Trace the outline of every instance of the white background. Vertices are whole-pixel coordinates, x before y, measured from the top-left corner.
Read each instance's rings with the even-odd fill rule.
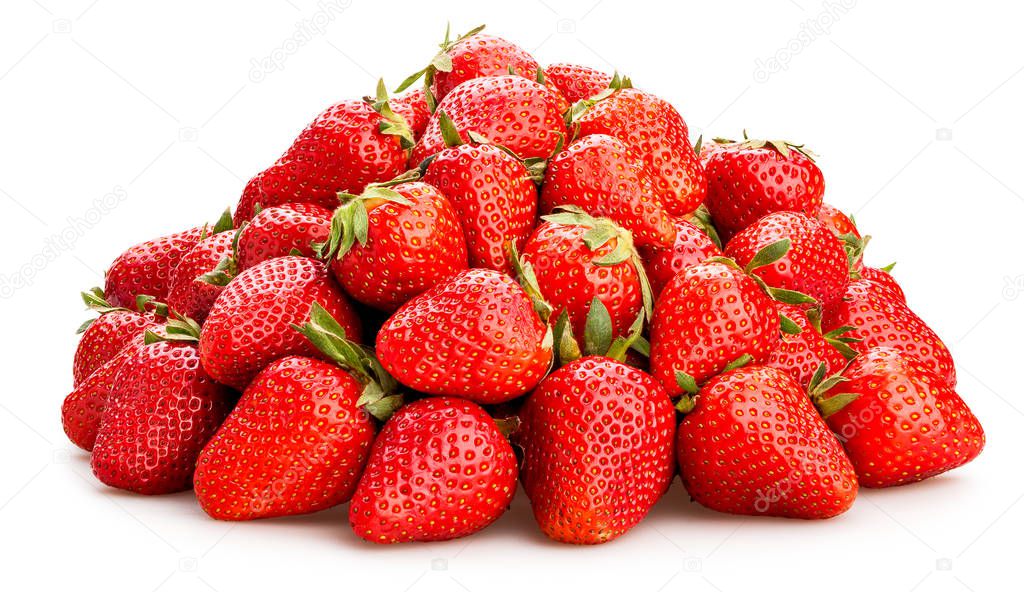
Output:
[[[1024,217],[1024,170],[1021,166],[1024,47],[1012,3],[858,2],[823,4],[818,0],[729,3],[659,3],[622,0],[413,3],[287,0],[248,3],[6,0],[0,9],[0,206],[3,386],[0,390],[0,587],[129,590],[329,589],[519,591],[539,588],[744,591],[763,585],[791,589],[975,590],[1019,589],[1019,531],[1024,524],[1023,423],[1019,370],[1024,312],[1024,259],[1017,234]],[[448,18],[459,31],[480,23],[532,50],[541,62],[574,61],[629,73],[639,86],[672,100],[695,135],[738,135],[741,130],[803,142],[820,154],[829,201],[856,214],[862,228],[875,236],[867,258],[879,266],[893,261],[913,307],[946,339],[958,363],[961,393],[980,417],[988,434],[988,449],[970,466],[923,484],[884,491],[863,491],[852,511],[836,520],[813,523],[720,515],[690,504],[678,484],[634,532],[601,548],[573,548],[548,542],[536,529],[520,491],[511,512],[478,536],[448,543],[376,549],[350,534],[343,507],[308,517],[233,525],[206,520],[190,493],[147,499],[102,488],[90,475],[87,457],[67,444],[59,423],[59,405],[70,387],[74,329],[84,317],[77,292],[99,283],[107,263],[129,244],[210,220],[236,200],[246,180],[277,157],[306,122],[334,100],[367,94],[382,74],[392,86],[431,57]],[[772,59],[785,68],[757,71]]]

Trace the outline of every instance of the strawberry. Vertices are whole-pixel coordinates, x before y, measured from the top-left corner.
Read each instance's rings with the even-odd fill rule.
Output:
[[[650,360],[652,373],[672,396],[685,392],[678,379],[685,375],[700,384],[740,361],[765,362],[780,338],[780,322],[776,304],[755,280],[726,260],[713,260],[685,268],[675,276],[663,290],[655,306],[650,334],[651,342]]]
[[[370,451],[376,429],[372,416],[385,419],[402,400],[392,392],[398,386],[366,349],[346,339],[345,331],[320,305],[313,304],[309,322],[298,328],[331,362],[300,356],[288,356],[278,359],[262,370],[246,389],[234,410],[200,455],[195,476],[196,495],[204,511],[214,519],[245,520],[316,512],[350,500]]]
[[[238,239],[237,252],[237,269],[244,270],[268,259],[289,255],[300,255],[310,257],[315,255],[313,243],[326,241],[330,233],[332,211],[315,203],[289,203],[263,209],[245,226]]]
[[[687,218],[673,216],[672,221],[675,228],[675,241],[671,247],[638,247],[640,252],[655,300],[658,296],[675,275],[687,267],[701,263],[711,258],[724,256],[722,251],[712,238]]]
[[[861,484],[867,487],[890,487],[922,480],[945,472],[972,461],[985,446],[985,434],[978,420],[948,382],[928,369],[911,355],[886,347],[872,347],[859,356],[842,374],[842,380],[834,384],[821,399],[827,405],[842,393],[855,399],[827,417],[828,424],[843,441]]]
[[[61,408],[62,422],[65,433],[72,443],[84,450],[91,451],[94,446],[97,432],[116,378],[124,361],[135,354],[143,345],[143,328],[138,335],[127,345],[77,385],[65,399]]]
[[[851,234],[858,238],[862,238],[852,218],[843,213],[841,210],[827,203],[822,203],[815,218],[828,228],[836,236],[842,238],[844,235]]]
[[[823,335],[810,319],[805,311],[797,306],[779,303],[778,306],[781,317],[782,336],[770,354],[764,365],[781,370],[787,373],[802,386],[808,386],[813,375],[823,363],[829,375],[840,372],[849,360],[856,356],[856,352],[851,349],[849,338],[844,337],[853,327],[841,327],[831,333]]]
[[[172,276],[167,303],[171,310],[194,319],[200,323],[204,322],[214,302],[226,283],[235,275],[235,269],[222,265],[225,259],[231,257],[236,234],[234,229],[214,234],[202,240],[185,255],[179,263]],[[210,279],[217,278],[217,282]]]
[[[449,201],[433,186],[420,182],[404,182],[389,187],[373,185],[361,195],[341,194],[344,204],[334,214],[329,240],[320,246],[320,253],[331,261],[331,271],[348,294],[357,301],[385,311],[393,311],[410,299],[467,267],[467,250],[459,216]]]
[[[785,254],[770,264],[749,268],[748,271],[755,274],[771,287],[805,294],[827,308],[840,298],[849,279],[849,264],[842,242],[818,221],[796,212],[775,212],[765,216],[733,237],[726,246],[725,253],[742,266],[749,266],[757,253],[769,245],[781,241],[788,241],[789,246]]]
[[[708,183],[706,204],[723,239],[728,240],[735,234],[770,213],[784,211],[800,212],[814,219],[821,208],[824,191],[824,179],[810,152],[802,146],[779,140],[749,140],[744,133],[744,142],[715,139],[716,146],[706,149],[705,168]]]
[[[570,120],[577,125],[579,135],[605,134],[617,138],[641,157],[651,172],[655,194],[668,212],[674,215],[689,215],[704,201],[706,182],[703,169],[695,152],[689,142],[687,124],[671,104],[656,96],[630,87],[628,79],[619,84],[620,89],[609,89],[609,95],[576,103],[570,114]]]
[[[408,153],[414,142],[412,131],[403,118],[392,111],[382,80],[378,85],[376,99],[346,100],[333,105],[320,114],[300,134],[279,161],[253,178],[247,185],[235,211],[234,219],[237,226],[253,217],[259,209],[295,202],[312,202],[332,210],[338,205],[337,192],[361,193],[368,184],[393,178],[405,169]]]
[[[576,206],[595,216],[606,216],[630,231],[641,245],[670,246],[676,234],[671,220],[655,193],[650,170],[639,155],[618,139],[602,134],[594,134],[579,139],[554,156],[548,166],[541,194],[540,210],[548,214],[558,206],[569,205]]]
[[[570,363],[549,375],[527,399],[520,413],[522,428],[514,437],[523,449],[522,481],[532,506],[535,518],[546,535],[560,542],[576,544],[598,544],[617,538],[639,523],[667,489],[673,476],[673,444],[675,429],[675,416],[669,396],[651,376],[613,359],[590,355]]]
[[[274,360],[287,355],[316,355],[316,349],[289,326],[303,322],[309,317],[312,304],[317,302],[341,323],[349,339],[358,342],[361,338],[360,323],[349,303],[323,263],[306,257],[287,256],[268,260],[244,271],[227,285],[215,302],[202,329],[199,350],[204,369],[217,381],[242,391],[257,374]]]
[[[413,151],[412,162],[418,162],[444,149],[446,145],[440,126],[439,111],[443,111],[451,120],[464,142],[470,141],[472,133],[485,138],[490,142],[504,146],[522,158],[548,158],[566,133],[561,108],[565,100],[559,94],[534,81],[519,76],[508,75],[472,79],[461,84],[445,96],[432,116],[423,135]]]
[[[515,493],[518,471],[516,457],[511,446],[495,421],[476,403],[453,397],[429,397],[404,406],[385,424],[374,445],[349,509],[349,520],[354,532],[367,541],[384,544],[418,541],[450,540],[475,533],[497,520],[507,509]]]
[[[755,365],[732,370],[711,379],[694,398],[684,397],[680,406],[686,414],[678,429],[677,454],[682,481],[691,497],[700,504],[717,511],[735,514],[776,516],[806,519],[830,518],[845,512],[852,505],[858,490],[857,477],[839,442],[816,411],[805,391],[790,375],[778,369]]]
[[[76,348],[73,363],[73,386],[78,387],[91,375],[147,330],[151,329],[163,323],[166,319],[166,307],[157,305],[155,312],[145,312],[145,308],[151,305],[151,299],[143,298],[138,301],[138,310],[133,310],[112,306],[105,298],[103,290],[97,287],[89,291],[81,293],[82,298],[88,308],[99,312],[100,316],[85,322],[80,326],[78,331],[82,336]]]
[[[424,131],[431,114],[426,101],[426,93],[424,89],[418,87],[390,100],[390,105],[394,113],[404,119],[412,132],[414,138],[418,140]]]
[[[428,163],[422,179],[426,183],[437,188],[451,203],[457,213],[465,234],[469,266],[493,269],[511,274],[513,268],[509,257],[508,244],[520,250],[535,225],[537,205],[537,188],[525,163],[496,146],[488,144],[462,143],[453,125],[443,111],[438,114],[448,147],[435,155]]]
[[[875,285],[877,288],[887,290],[893,294],[900,302],[906,304],[906,297],[902,288],[894,277],[890,273],[892,266],[885,268],[878,268],[864,267],[858,272],[861,279],[868,281]]]
[[[563,63],[549,65],[543,69],[546,85],[556,88],[571,104],[593,97],[608,88],[614,76],[586,66]]]
[[[847,335],[860,341],[850,345],[861,354],[874,347],[891,347],[920,361],[924,366],[947,382],[950,387],[956,387],[956,373],[952,356],[943,342],[927,324],[888,290],[868,280],[861,279],[850,282],[843,298],[832,312],[827,310],[822,324],[825,331],[831,331],[842,326],[855,327]]]
[[[134,306],[138,296],[149,296],[163,302],[168,296],[171,278],[174,270],[184,255],[196,245],[203,235],[205,227],[198,227],[141,243],[130,248],[117,257],[106,272],[104,293],[111,306],[128,308]]]
[[[530,296],[507,275],[492,270],[472,269],[462,272],[408,302],[386,321],[377,336],[376,351],[383,367],[402,384],[427,394],[460,396],[481,404],[496,404],[521,396],[532,389],[545,374],[552,359],[552,335],[534,309]]]
[[[151,332],[146,335],[147,343],[123,361],[110,393],[107,408],[99,425],[92,456],[93,472],[99,480],[109,486],[149,495],[172,493],[191,488],[196,459],[203,447],[230,411],[234,398],[229,389],[213,381],[203,369],[195,342],[199,334],[199,326],[192,321],[180,317],[168,323],[166,340]]]

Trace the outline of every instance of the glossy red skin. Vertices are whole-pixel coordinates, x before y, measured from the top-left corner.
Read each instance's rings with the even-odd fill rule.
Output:
[[[173,272],[166,303],[172,311],[182,314],[200,323],[204,321],[210,309],[223,287],[207,283],[198,279],[202,275],[213,271],[222,260],[232,255],[232,245],[236,231],[232,230],[219,233],[202,240],[183,257]]]
[[[753,363],[764,363],[780,338],[779,315],[775,304],[753,280],[738,270],[718,262],[710,262],[687,267],[666,286],[655,305],[650,335],[651,347],[651,371],[671,396],[685,393],[676,383],[675,372],[679,370],[691,375],[699,384],[722,372],[726,366],[746,354],[752,355]]]
[[[841,326],[848,325],[856,328],[846,336],[860,338],[860,342],[850,344],[853,349],[862,353],[874,347],[891,347],[917,359],[927,368],[945,380],[950,387],[955,387],[957,382],[954,361],[947,347],[929,326],[903,303],[898,301],[889,290],[881,289],[871,281],[862,279],[850,282],[844,297],[833,311],[828,311],[823,320],[823,331],[827,332]]]
[[[381,544],[449,540],[473,534],[491,524],[506,511],[515,493],[518,471],[515,453],[495,422],[479,405],[462,399],[447,397],[429,397],[401,407],[384,426],[374,445],[349,509],[349,519],[354,533],[368,541]]]
[[[106,409],[109,396],[124,360],[133,355],[142,345],[141,333],[137,338],[92,373],[73,390],[64,400],[61,411],[63,428],[70,441],[81,449],[88,451],[93,449],[101,420]]]
[[[522,158],[538,157],[547,158],[551,156],[559,140],[559,133],[565,138],[566,130],[561,109],[565,99],[558,93],[532,80],[518,76],[505,75],[472,79],[458,86],[439,103],[438,110],[446,113],[459,131],[464,143],[470,142],[467,132],[473,131],[482,135],[492,143],[504,146]],[[435,111],[413,153],[412,162],[417,163],[447,147],[441,134],[438,115]]]
[[[796,212],[775,212],[765,216],[733,237],[725,247],[726,255],[733,258],[741,267],[745,267],[762,248],[783,239],[789,239],[791,243],[790,249],[781,259],[770,265],[752,271],[770,286],[800,292],[813,298],[824,307],[829,308],[840,298],[849,280],[849,262],[841,241],[818,221]]]
[[[534,227],[537,214],[537,189],[524,165],[520,161],[493,145],[463,144],[440,151],[431,162],[422,180],[437,188],[449,201],[456,211],[465,235],[470,267],[488,268],[511,274],[513,270],[507,247],[510,242],[520,251]]]
[[[782,370],[760,366],[747,366],[715,377],[704,386],[697,397],[695,410],[685,416],[678,429],[677,453],[680,472],[684,486],[695,501],[713,510],[734,514],[809,519],[830,518],[849,510],[858,492],[857,476],[841,445],[818,414],[803,388]]]
[[[859,395],[854,401],[828,418],[828,424],[843,442],[861,483],[866,487],[891,487],[922,480],[958,467],[974,459],[985,446],[985,434],[978,420],[959,396],[947,382],[927,369],[917,360],[892,348],[872,348],[856,358],[842,375],[849,380],[834,387],[826,397],[834,393],[850,393]]]
[[[415,138],[418,139],[422,134],[431,115],[426,101],[424,88],[420,87],[408,91],[402,95],[392,98],[389,103],[394,113],[403,117],[411,129]]]
[[[626,335],[643,306],[640,278],[633,262],[629,260],[613,265],[599,265],[595,263],[615,249],[617,242],[615,238],[593,251],[585,243],[583,238],[590,228],[543,222],[528,240],[522,253],[522,261],[532,264],[542,295],[552,307],[551,319],[557,319],[566,310],[578,344],[584,343],[586,320],[593,300],[596,296],[608,310],[612,323],[612,337]]]
[[[534,311],[530,299],[519,285],[507,275],[492,270],[470,269],[438,285],[410,301],[388,319],[377,335],[376,352],[381,364],[402,384],[426,394],[459,396],[481,404],[496,404],[511,400],[531,390],[545,375],[552,357],[552,347],[546,336],[547,328]]]
[[[450,72],[436,71],[432,91],[439,101],[459,85],[469,80],[484,77],[505,76],[509,74],[511,68],[518,75],[535,81],[540,66],[532,56],[520,46],[499,37],[478,33],[457,42],[447,52],[453,64]]]
[[[642,157],[651,172],[655,194],[668,212],[674,215],[686,215],[697,209],[704,200],[707,185],[702,166],[690,143],[686,123],[671,104],[651,94],[632,88],[620,90],[589,108],[579,119],[579,135],[605,134],[618,138]]]
[[[266,208],[252,218],[238,239],[237,264],[240,271],[266,260],[292,254],[294,250],[301,252],[303,256],[314,257],[314,252],[311,243],[327,241],[330,233],[332,210],[316,204],[299,202]]]
[[[106,272],[104,292],[107,301],[113,306],[135,309],[137,295],[149,295],[162,302],[166,300],[173,272],[179,262],[199,241],[202,234],[202,227],[188,230],[138,244],[130,248],[117,257]]]
[[[236,227],[253,217],[257,204],[264,208],[297,202],[312,202],[333,210],[338,205],[337,192],[361,193],[368,183],[387,181],[404,171],[408,153],[401,148],[399,137],[381,133],[380,126],[385,120],[364,100],[346,100],[331,106],[315,118],[299,135],[285,154],[273,165],[249,181],[235,210],[234,219]]]
[[[226,286],[214,304],[202,329],[199,346],[203,366],[213,379],[243,392],[252,379],[265,367],[275,360],[287,355],[321,356],[314,346],[291,325],[304,325],[309,318],[312,302],[318,302],[342,325],[348,339],[358,343],[361,339],[360,322],[347,299],[322,263],[305,257],[287,256],[265,261],[241,273]]]
[[[94,372],[115,356],[135,338],[142,335],[146,330],[162,324],[165,319],[150,313],[143,314],[130,310],[116,310],[99,315],[82,334],[74,355],[73,368],[73,386],[78,387]]]
[[[563,205],[576,205],[594,216],[606,216],[633,233],[637,244],[670,246],[675,236],[672,221],[655,192],[651,173],[641,157],[620,140],[604,134],[592,134],[572,143],[549,162],[540,198],[540,211],[546,214]]]
[[[575,544],[599,544],[617,538],[639,523],[667,489],[674,474],[675,411],[667,394],[652,376],[609,358],[591,356],[571,362],[548,376],[528,398],[520,414],[522,426],[514,436],[523,449],[522,482],[532,505],[534,516],[543,532],[554,540]]]
[[[906,303],[906,297],[902,288],[894,277],[890,273],[880,269],[868,267],[865,267],[858,272],[862,279],[872,282],[880,288],[891,292],[901,303]]]
[[[803,330],[799,335],[783,334],[764,365],[786,372],[802,386],[806,388],[815,372],[823,362],[826,366],[826,376],[831,376],[844,368],[847,361],[839,351],[827,341],[823,335],[814,327],[803,310],[796,306],[778,303],[779,312],[795,322]]]
[[[339,259],[332,259],[330,269],[342,287],[353,299],[378,309],[390,312],[440,282],[467,268],[467,250],[459,215],[449,201],[433,186],[420,182],[398,184],[390,188],[413,203],[406,205],[385,201],[377,205],[369,204],[367,241],[365,245],[356,242],[350,251]]]
[[[233,398],[230,390],[212,380],[200,365],[199,354],[194,344],[178,342],[158,342],[142,347],[124,361],[116,379],[98,430],[92,456],[93,472],[99,480],[109,486],[149,495],[172,493],[191,489],[196,457],[230,411]]]
[[[788,158],[770,146],[759,148],[743,148],[740,143],[710,147],[705,160],[705,171],[707,178],[707,205],[720,235],[726,240],[768,214],[781,211],[797,211],[815,219],[821,206],[825,187],[822,173],[815,163],[797,150],[790,150]]]
[[[572,103],[592,97],[607,89],[612,80],[612,75],[586,66],[562,63],[548,65],[544,70],[544,75],[547,84],[559,90],[568,101]]]
[[[826,203],[822,203],[816,217],[818,221],[827,227],[838,237],[848,234],[852,234],[858,238],[862,238],[853,220],[836,207]]]
[[[356,404],[364,385],[348,372],[329,362],[306,357],[288,356],[271,363],[252,381],[227,419],[199,456],[194,480],[197,499],[205,512],[215,519],[236,521],[302,514],[323,510],[348,501],[354,492],[372,445],[376,429],[373,419]]]
[[[710,258],[723,256],[722,252],[709,236],[684,218],[680,217],[673,217],[672,222],[675,228],[675,239],[671,248],[638,247],[655,298],[657,298],[665,287],[677,273],[687,267],[701,263]]]

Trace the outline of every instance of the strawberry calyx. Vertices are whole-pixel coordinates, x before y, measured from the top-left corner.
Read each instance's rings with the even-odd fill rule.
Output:
[[[208,224],[203,224],[200,234],[199,240],[200,242],[213,235],[230,230],[234,229],[234,224],[230,208],[229,206],[221,214],[211,228]]]
[[[87,309],[98,313],[97,317],[84,321],[76,330],[76,334],[80,334],[87,330],[97,318],[107,313],[117,311],[131,311],[127,308],[115,306],[107,301],[103,289],[99,287],[94,287],[80,293],[82,299]],[[136,300],[136,312],[143,314],[150,312],[157,316],[167,317],[169,312],[166,304],[156,301],[155,297],[147,295],[137,295]]]
[[[330,233],[327,241],[313,243],[312,247],[320,258],[328,260],[334,257],[341,259],[349,252],[357,241],[364,246],[368,240],[369,220],[369,211],[385,202],[389,202],[411,207],[413,202],[390,187],[419,177],[418,169],[413,169],[388,182],[369,184],[361,195],[356,195],[339,191],[338,196],[343,203],[332,215]]]
[[[292,323],[291,327],[301,333],[320,351],[340,367],[352,373],[364,386],[363,390],[356,404],[381,421],[386,421],[404,402],[402,394],[397,392],[399,384],[382,366],[371,349],[346,339],[346,331],[319,303],[314,302],[311,307],[309,320],[301,326]]]
[[[501,418],[498,417],[492,418],[497,426],[500,433],[507,438],[519,431],[522,422],[518,416],[512,415],[512,416]]]
[[[515,272],[517,281],[530,299],[534,310],[545,324],[550,325],[549,321],[554,309],[543,296],[534,269],[530,263],[522,260],[514,243],[508,242],[509,258]],[[555,338],[554,343],[560,343]]]
[[[825,363],[820,363],[811,379],[808,388],[809,396],[822,417],[826,419],[854,401],[860,395],[852,393],[838,393],[827,398],[824,395],[839,384],[849,380],[838,373],[826,378],[827,371]]]
[[[364,97],[364,99],[383,119],[379,126],[379,130],[382,134],[395,136],[399,138],[401,148],[408,152],[415,146],[415,138],[411,128],[402,116],[392,110],[389,101],[389,96],[384,81],[380,79],[377,85],[375,97]]]
[[[786,140],[770,139],[752,139],[748,137],[747,130],[743,129],[743,140],[739,141],[718,137],[712,139],[717,144],[727,144],[736,149],[752,149],[769,148],[773,149],[786,159],[790,159],[794,150],[813,162],[816,159],[817,155],[802,144],[795,144]]]
[[[466,33],[459,35],[452,41],[450,23],[447,24],[444,40],[439,45],[440,50],[430,61],[427,66],[409,76],[395,89],[395,93],[401,92],[408,88],[418,80],[423,77],[426,103],[431,113],[435,112],[437,105],[437,101],[431,89],[437,71],[446,72],[451,72],[453,67],[452,60],[449,52],[456,43],[480,32],[484,29],[485,25],[478,26]]]
[[[779,302],[794,305],[804,305],[817,306],[818,302],[810,296],[796,291],[768,286],[760,276],[756,273],[758,269],[774,264],[788,253],[791,246],[791,239],[785,238],[765,246],[756,253],[745,268],[740,268],[734,259],[726,257],[716,257],[708,260],[725,264],[743,272],[754,280],[770,297]]]
[[[705,204],[701,204],[694,212],[690,214],[687,220],[708,236],[719,250],[723,249],[723,244],[711,217],[710,212]],[[700,138],[695,149],[700,149]]]
[[[780,327],[783,334],[792,335],[800,335],[803,331],[801,327],[791,318],[784,314],[780,313]]]
[[[494,143],[481,134],[469,129],[466,134],[472,144],[477,145],[489,144],[501,150],[516,160],[524,166],[530,179],[539,187],[544,182],[544,175],[550,158],[537,157],[523,158],[506,146]],[[455,147],[465,144],[457,128],[447,114],[442,110],[437,112],[440,132],[447,147]],[[556,131],[558,138],[551,157],[560,152],[564,143],[564,136]],[[426,170],[436,156],[429,156],[418,167],[421,175],[425,174]]]
[[[696,402],[696,397],[700,389],[694,377],[682,370],[676,370],[674,374],[677,386],[683,389],[684,393],[675,404],[676,410],[684,414],[691,412],[695,406]]]
[[[855,327],[848,325],[844,325],[822,335],[827,342],[840,352],[847,361],[852,360],[859,355],[857,351],[852,348],[850,344],[862,342],[862,339],[846,335],[852,331],[856,331]]]
[[[201,327],[195,320],[175,312],[160,329],[159,333],[153,330],[146,330],[144,333],[144,344],[149,345],[155,343],[166,341],[175,342],[198,343],[200,337]]]
[[[571,105],[564,115],[566,124],[570,126],[578,122],[587,111],[596,104],[611,96],[617,91],[626,88],[634,88],[631,79],[627,76],[622,76],[616,70],[607,88],[592,96],[578,101]]]
[[[216,286],[225,286],[239,273],[238,264],[238,245],[242,234],[249,225],[249,221],[244,221],[240,225],[232,240],[231,253],[220,260],[214,268],[214,269],[197,277],[196,281]]]

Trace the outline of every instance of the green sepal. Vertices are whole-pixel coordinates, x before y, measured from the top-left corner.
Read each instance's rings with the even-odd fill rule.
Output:
[[[695,395],[700,391],[696,381],[693,376],[681,370],[675,370],[674,374],[677,386],[682,389],[687,393],[691,395]]]
[[[500,433],[507,438],[518,431],[521,426],[521,419],[517,416],[513,415],[505,418],[493,418],[495,423],[497,426]]]
[[[778,288],[770,287],[767,290],[768,294],[775,300],[786,304],[797,305],[817,305],[817,301],[811,296],[795,291]]]
[[[699,229],[705,233],[720,250],[724,247],[721,239],[714,224],[708,208],[702,204],[690,216],[688,221],[693,224]]]
[[[326,260],[345,257],[357,241],[364,246],[368,240],[369,214],[365,203],[370,200],[381,200],[411,207],[412,202],[389,186],[403,182],[414,174],[418,175],[418,171],[414,169],[403,174],[400,181],[396,179],[388,182],[368,185],[362,194],[355,195],[344,192],[338,193],[339,199],[344,203],[332,214],[330,234],[326,242],[313,243],[312,246],[318,257]]]
[[[626,336],[616,336],[605,355],[610,358],[617,360],[625,363],[627,354],[637,340],[642,338],[642,334],[647,314],[646,310],[642,308],[631,325]]]
[[[609,312],[603,303],[596,297],[591,301],[589,310],[587,315],[584,333],[584,354],[589,355],[605,355],[611,347],[613,326]]]
[[[383,119],[379,126],[379,130],[382,134],[395,136],[399,138],[401,148],[407,151],[412,149],[415,145],[415,138],[411,128],[402,116],[394,112],[390,107],[389,98],[383,79],[379,79],[375,98],[369,102],[371,106]]]
[[[775,263],[787,254],[791,246],[791,240],[787,238],[775,242],[768,245],[759,250],[746,266],[744,270],[748,275],[758,269]]]
[[[76,330],[76,334],[82,334],[95,322],[96,318],[86,319],[83,323],[82,322]]]
[[[141,294],[136,296],[136,309],[139,313],[144,314],[151,311],[157,316],[167,317],[169,313],[169,308],[167,304],[157,301],[155,297],[150,295]]]
[[[458,130],[450,118],[442,109],[436,112],[438,119],[440,132],[447,147],[454,147],[464,144]]]
[[[205,283],[216,286],[226,286],[238,273],[236,258],[232,255],[228,255],[221,259],[214,268],[214,269],[197,277],[196,280]]]
[[[802,328],[793,320],[784,314],[780,314],[780,328],[782,333],[789,335],[798,335],[803,332]]]
[[[631,344],[630,348],[635,352],[645,357],[650,358],[650,342],[641,335]]]
[[[570,323],[567,311],[563,309],[552,329],[552,338],[558,363],[562,365],[566,364],[582,357],[582,353],[578,343],[575,338]]]
[[[894,262],[893,262],[883,267],[879,268],[880,270],[890,274],[896,265],[898,263]]]
[[[164,341],[183,342],[190,342],[195,343],[199,341],[201,332],[201,327],[197,322],[190,318],[180,314],[175,313],[171,319],[170,317],[162,328],[165,333],[159,334],[150,329],[144,332],[144,344],[150,344]]]
[[[743,136],[744,140],[742,142],[721,138],[714,138],[715,142],[721,144],[739,144],[739,148],[751,149],[755,149],[767,147],[775,150],[786,159],[791,158],[791,151],[798,152],[813,162],[817,155],[802,144],[795,144],[789,141],[774,139],[765,140],[761,139],[752,139],[748,137],[747,130],[743,130]]]
[[[818,410],[821,416],[826,419],[857,399],[859,395],[851,393],[839,393],[830,397],[824,397],[827,393],[838,385],[849,380],[840,374],[835,374],[826,378],[827,370],[825,363],[821,363],[815,371],[808,385],[808,395]]]
[[[843,336],[848,333],[857,329],[853,326],[846,325],[837,328],[823,335],[827,342],[840,352],[847,361],[852,360],[860,354],[852,348],[850,344],[862,342],[862,338],[847,336]]]
[[[693,147],[695,153],[699,158],[703,143],[703,135],[701,134],[696,142]]]
[[[219,233],[234,229],[234,224],[230,207],[225,209],[212,228],[212,234],[219,234]]]
[[[101,314],[118,310],[128,310],[128,309],[111,305],[106,299],[102,288],[98,287],[94,287],[89,290],[81,292],[81,297],[87,308],[87,309],[95,311]]]
[[[435,110],[437,105],[436,99],[433,95],[431,89],[436,71],[450,72],[453,67],[449,51],[454,44],[483,30],[486,25],[481,25],[464,34],[458,36],[455,40],[451,40],[450,22],[446,27],[445,38],[439,45],[440,51],[432,58],[427,66],[407,77],[393,92],[397,93],[402,92],[423,77],[427,104],[432,114]]]
[[[543,322],[547,323],[553,311],[552,307],[544,298],[532,266],[528,261],[522,261],[514,242],[508,242],[509,258],[515,272],[517,281],[528,295],[535,311]]]
[[[749,354],[743,354],[735,360],[726,365],[723,370],[723,373],[732,371],[743,367],[747,365],[753,361],[753,357]]]

